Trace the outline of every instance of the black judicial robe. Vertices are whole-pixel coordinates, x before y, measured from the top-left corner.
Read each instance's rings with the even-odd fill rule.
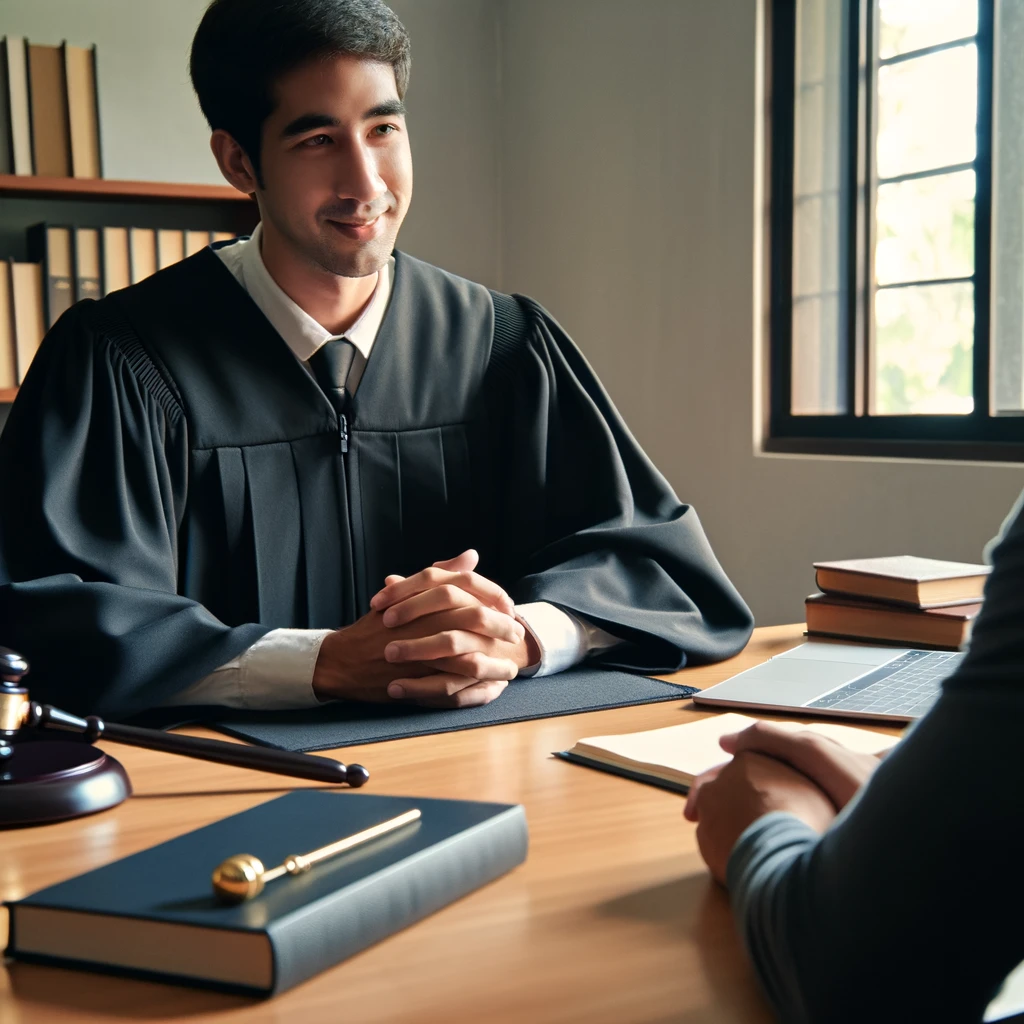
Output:
[[[632,437],[581,353],[547,313],[529,300],[495,300],[487,289],[397,252],[391,301],[352,405],[349,451],[342,454],[336,413],[323,393],[214,252],[205,250],[137,285],[68,310],[48,334],[24,382],[0,439],[0,641],[31,661],[31,694],[74,711],[122,716],[155,706],[233,658],[274,627],[337,628],[358,619],[389,572],[407,575],[472,546],[481,552],[479,571],[501,584],[518,602],[549,601],[585,617],[627,641],[597,658],[609,666],[663,671],[724,658],[742,649],[752,629],[752,616],[714,557],[693,508],[681,503]]]

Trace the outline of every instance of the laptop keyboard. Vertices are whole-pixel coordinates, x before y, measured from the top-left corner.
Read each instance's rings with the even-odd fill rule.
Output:
[[[918,718],[925,714],[939,697],[943,680],[953,673],[963,656],[960,652],[945,653],[910,651],[889,664],[804,706],[813,709],[825,709],[867,714],[889,715]]]

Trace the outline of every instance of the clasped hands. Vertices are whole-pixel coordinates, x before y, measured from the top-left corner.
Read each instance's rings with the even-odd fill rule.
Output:
[[[761,722],[743,731],[723,736],[720,741],[723,750],[733,755],[732,760],[699,776],[691,787],[684,812],[686,819],[696,822],[699,849],[715,879],[724,884],[729,856],[740,835],[757,819],[775,810],[793,814],[819,833],[824,832],[878,766],[881,758],[852,752],[832,740],[809,731],[793,733],[778,728],[769,722]]]
[[[470,549],[455,558],[442,561],[410,577],[387,576],[384,587],[370,600],[371,611],[349,626],[330,633],[322,643],[313,676],[313,691],[320,701],[344,698],[372,702],[403,700],[426,706],[461,707],[485,704],[498,697],[520,670],[538,662],[541,655],[529,631],[516,619],[514,603],[501,587],[475,572],[479,555]]]

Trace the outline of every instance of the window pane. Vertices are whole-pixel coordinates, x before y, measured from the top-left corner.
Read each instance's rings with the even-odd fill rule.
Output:
[[[993,199],[993,286],[992,329],[994,365],[993,383],[994,409],[998,412],[1024,412],[1024,244],[1024,72],[1024,63],[1020,58],[1024,44],[1024,5],[1018,0],[1001,0],[997,7],[997,33],[994,147],[993,162],[994,176]]]
[[[877,190],[875,276],[879,285],[919,280],[973,276],[974,270],[974,215],[975,171],[912,180],[880,186]]]
[[[843,56],[844,0],[799,0],[797,8],[794,131],[793,311],[792,324],[792,414],[845,413],[845,387],[839,351],[843,336],[840,330],[840,296],[843,236],[840,213],[843,192],[842,129],[844,114],[844,65]]]
[[[967,414],[973,410],[973,381],[972,364],[974,320],[973,285],[969,283],[881,289],[875,295],[876,334],[872,364],[874,379],[874,415],[911,414]]]
[[[945,166],[973,161],[976,149],[977,95],[977,46],[971,44],[878,69],[878,106],[877,173],[881,179]]]
[[[978,16],[978,0],[879,0],[879,52],[882,59],[973,35],[977,32]]]
[[[794,300],[792,324],[793,337],[792,368],[792,393],[791,412],[794,416],[835,414],[846,410],[845,379],[845,367],[841,350],[840,300],[838,296],[819,295]]]

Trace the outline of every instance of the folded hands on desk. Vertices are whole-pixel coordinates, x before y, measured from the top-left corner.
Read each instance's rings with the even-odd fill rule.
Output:
[[[729,854],[742,833],[757,819],[776,810],[791,813],[820,833],[826,829],[878,766],[879,758],[850,751],[828,738],[809,732],[789,733],[765,721],[748,729],[721,737],[721,747],[733,756],[729,762],[700,775],[690,790],[683,816],[697,823],[698,846],[714,878],[724,883]]]
[[[343,698],[370,701],[406,700],[427,706],[458,707],[484,704],[498,696],[521,669],[540,659],[535,642],[515,616],[514,603],[500,586],[475,572],[479,555],[471,549],[450,560],[441,561],[409,577],[387,576],[384,587],[371,599],[371,611],[349,626],[331,633],[323,640],[313,677],[313,691],[321,701]]]

